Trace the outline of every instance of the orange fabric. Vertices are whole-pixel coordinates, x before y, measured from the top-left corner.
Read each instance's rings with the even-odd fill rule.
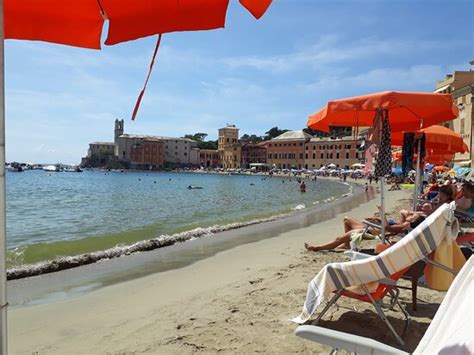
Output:
[[[58,0],[4,0],[4,17],[5,39],[36,40],[87,48],[100,49],[100,42],[104,19],[109,19],[109,27],[106,44],[111,45],[152,35],[178,31],[208,30],[224,27],[229,0],[76,0],[72,1]],[[263,16],[273,0],[240,0],[241,4],[258,19]]]
[[[427,150],[427,154],[424,159],[425,164],[426,163],[435,164],[444,164],[453,160],[454,158],[454,153],[442,154],[436,151],[431,150]],[[402,161],[402,153],[401,151],[397,151],[392,153],[392,160],[396,162],[398,162]],[[417,158],[417,154],[416,155],[415,153],[413,158],[416,163]]]
[[[108,34],[105,44],[111,45],[144,37],[156,34],[178,31],[207,30],[225,27],[225,17],[229,0],[158,0],[136,0],[132,1],[128,0],[100,0],[106,14],[110,21]]]
[[[427,149],[439,150],[441,154],[447,151],[463,153],[469,151],[469,149],[463,140],[462,136],[455,132],[443,126],[434,125],[416,132],[420,133],[424,133],[426,138],[426,143],[425,145]],[[396,132],[391,135],[391,144],[394,146],[402,146],[403,142],[403,132]]]
[[[415,131],[438,123],[456,118],[458,112],[457,108],[452,102],[450,94],[439,94],[419,92],[381,92],[373,94],[330,101],[324,108],[317,113],[309,117],[307,124],[309,128],[323,131],[330,132],[330,126],[357,126],[368,127],[372,125],[377,109],[385,109],[389,110],[390,125],[392,132],[409,131]]]
[[[104,21],[101,15],[97,0],[76,0],[72,1],[46,0],[4,0],[4,26],[6,39],[35,40],[50,42],[80,47],[96,49],[101,49],[100,41],[103,23]]]
[[[451,170],[448,167],[444,166],[435,166],[433,169],[433,170],[438,172],[439,171],[444,171]]]
[[[265,13],[272,2],[272,0],[239,0],[239,1],[243,7],[244,6],[256,19],[260,19],[264,14]]]

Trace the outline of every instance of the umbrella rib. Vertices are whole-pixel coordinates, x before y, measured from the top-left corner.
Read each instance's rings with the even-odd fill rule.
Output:
[[[100,10],[102,16],[104,20],[108,20],[107,14],[106,14],[104,9],[101,3],[100,4],[100,0],[96,0]]]

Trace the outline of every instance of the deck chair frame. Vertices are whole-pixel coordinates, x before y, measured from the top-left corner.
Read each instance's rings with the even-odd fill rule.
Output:
[[[384,278],[377,282],[384,284],[390,288],[388,292],[391,297],[391,301],[388,305],[383,303],[383,297],[375,301],[371,294],[365,285],[361,285],[365,295],[369,298],[370,302],[374,307],[379,317],[387,326],[399,344],[403,346],[404,344],[404,338],[410,322],[411,320],[409,315],[404,306],[399,299],[399,291],[395,280]],[[405,317],[405,325],[401,335],[398,334],[384,313],[383,308],[393,309],[397,304]],[[317,324],[327,312],[339,299],[343,294],[343,292],[350,293],[350,291],[345,290],[337,291],[318,316],[312,323]]]

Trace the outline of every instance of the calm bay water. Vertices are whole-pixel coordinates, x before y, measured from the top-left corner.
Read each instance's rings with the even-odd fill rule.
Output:
[[[166,234],[172,234],[197,228],[254,220],[284,213],[303,207],[309,208],[316,204],[349,192],[351,187],[334,181],[320,180],[316,182],[307,182],[307,193],[300,193],[296,179],[266,178],[259,176],[238,176],[149,172],[113,172],[49,173],[42,171],[28,171],[21,173],[7,173],[7,263],[9,267],[21,265],[110,248],[117,245],[124,245]],[[200,186],[204,189],[187,190],[188,185]]]

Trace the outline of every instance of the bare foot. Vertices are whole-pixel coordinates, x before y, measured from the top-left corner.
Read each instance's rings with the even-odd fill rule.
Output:
[[[320,250],[321,249],[315,246],[310,245],[309,243],[306,243],[304,244],[306,249],[309,251],[316,251],[316,252]]]

